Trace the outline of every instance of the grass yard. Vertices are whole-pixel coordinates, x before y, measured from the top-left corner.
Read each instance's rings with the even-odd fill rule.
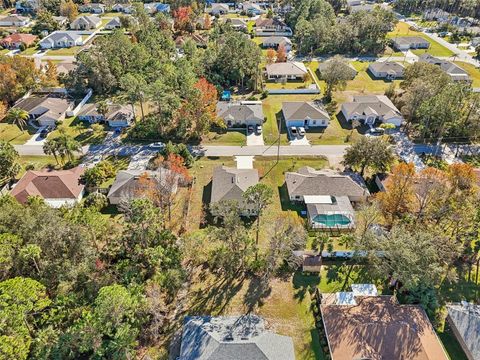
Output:
[[[20,156],[18,161],[21,167],[21,171],[17,175],[17,179],[20,179],[26,171],[26,167],[33,167],[34,170],[40,170],[48,167],[55,168],[60,168],[56,162],[54,156],[49,156],[43,155],[41,156]]]
[[[368,94],[384,94],[385,90],[389,87],[392,82],[398,86],[401,81],[400,80],[388,81],[381,79],[377,79],[373,78],[367,70],[370,64],[369,62],[353,61],[355,62],[351,62],[352,66],[356,69],[358,73],[354,79],[350,81],[348,81],[346,86],[345,91],[353,91]]]
[[[21,52],[20,55],[29,56],[34,54],[39,51],[39,48],[37,46],[33,46],[28,48],[24,50],[26,51]]]
[[[202,138],[202,144],[207,145],[225,145],[246,146],[246,129],[241,130],[227,130],[223,132],[216,132],[212,131],[203,137]]]
[[[11,51],[8,49],[0,49],[0,55],[4,55],[8,53],[9,52]]]
[[[71,117],[64,120],[61,126],[65,130],[68,135],[72,136],[75,140],[79,141],[82,145],[91,144],[100,144],[103,140],[105,138],[106,132],[96,133],[92,132],[89,126],[83,122],[79,121],[77,117]],[[58,137],[60,134],[59,127],[48,136],[51,138]]]
[[[447,57],[455,55],[454,53],[445,47],[424,34],[415,30],[411,30],[409,25],[404,22],[398,22],[395,29],[386,35],[388,38],[392,38],[402,36],[418,36],[423,38],[430,42],[430,48],[425,50],[412,50],[413,54],[420,55],[426,52],[434,56],[443,56]]]
[[[474,65],[467,63],[459,61],[456,61],[455,64],[456,64],[468,72],[473,81],[472,86],[475,87],[480,87],[480,69],[477,69]]]
[[[73,56],[77,54],[82,48],[82,46],[73,46],[75,47],[65,48],[53,49],[49,50],[44,54],[47,56]]]
[[[262,317],[266,322],[268,329],[277,333],[292,337],[294,345],[296,360],[324,360],[318,337],[314,324],[314,318],[310,308],[312,300],[301,284],[297,284],[293,278],[283,280],[277,279],[271,281],[269,289],[265,292],[259,291],[258,280],[241,278],[228,279],[220,278],[211,274],[206,275],[202,270],[194,280],[187,298],[191,300],[184,311],[191,315],[199,314],[224,315],[237,315],[251,312]]]
[[[254,160],[254,167],[258,169],[261,180],[260,181],[271,187],[274,191],[274,195],[271,203],[265,213],[263,223],[265,228],[260,235],[260,246],[266,246],[267,229],[275,217],[280,213],[291,211],[296,217],[298,211],[303,210],[303,207],[295,206],[289,202],[284,184],[284,175],[285,171],[292,171],[307,165],[318,169],[326,167],[328,164],[325,159],[317,157],[298,157],[280,158],[280,162],[276,163],[276,158],[259,157]],[[188,230],[193,231],[199,229],[205,214],[204,209],[209,203],[211,191],[211,180],[214,167],[222,165],[234,167],[235,163],[233,157],[201,158],[197,160],[191,170],[191,174],[195,179],[195,183],[193,187],[193,196],[189,216],[189,225]]]
[[[22,132],[17,125],[4,122],[0,122],[0,140],[6,141],[14,145],[22,145],[32,137],[36,133],[36,129],[29,127]]]

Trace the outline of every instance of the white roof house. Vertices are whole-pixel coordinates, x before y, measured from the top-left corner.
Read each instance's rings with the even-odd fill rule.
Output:
[[[101,19],[98,17],[94,15],[90,16],[81,16],[76,19],[70,24],[70,28],[74,30],[89,30],[94,29],[100,26],[101,24]]]
[[[295,62],[286,62],[276,63],[270,64],[266,66],[266,70],[267,78],[271,80],[276,79],[285,79],[290,80],[303,79],[307,75],[308,71],[303,62],[299,62],[293,61]]]
[[[45,49],[62,48],[66,48],[75,46],[79,46],[83,45],[83,39],[81,34],[77,32],[73,31],[55,31],[46,37],[42,39],[39,43],[40,48]]]
[[[28,17],[21,16],[14,14],[13,15],[1,16],[0,17],[0,26],[11,27],[20,27],[27,26],[31,21],[32,20]]]
[[[342,104],[342,113],[347,121],[358,120],[370,125],[374,125],[377,120],[383,123],[390,123],[399,126],[404,122],[403,116],[388,97],[384,95],[360,95],[358,96],[354,96],[352,101]]]

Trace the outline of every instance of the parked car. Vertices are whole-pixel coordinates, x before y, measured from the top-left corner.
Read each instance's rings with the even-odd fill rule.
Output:
[[[295,126],[291,126],[293,127],[290,127],[290,131],[292,136],[295,137],[297,136],[298,132],[296,127]]]
[[[39,135],[40,135],[41,138],[46,138],[50,132],[54,130],[56,128],[52,126],[48,126],[46,127],[41,131]]]
[[[165,146],[164,143],[160,142],[154,142],[156,143],[151,143],[150,146],[152,148],[159,148],[159,149],[164,147]]]
[[[385,129],[378,127],[376,128],[372,128],[367,131],[366,135],[369,136],[380,136],[384,135],[385,131]]]
[[[247,130],[249,134],[253,132],[254,130],[254,129],[253,125],[248,125]]]
[[[262,125],[256,125],[256,132],[257,134],[261,134],[262,132]]]
[[[299,127],[298,130],[298,132],[301,137],[305,136],[306,132],[304,127]]]

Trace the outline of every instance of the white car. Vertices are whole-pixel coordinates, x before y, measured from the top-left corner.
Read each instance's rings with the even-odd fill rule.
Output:
[[[381,128],[377,127],[379,128],[372,128],[367,131],[366,136],[380,136],[384,135],[385,131],[385,129]]]
[[[164,143],[160,142],[154,142],[156,143],[151,143],[149,146],[149,147],[157,149],[155,148],[162,148],[166,145]]]
[[[297,130],[298,129],[294,126],[292,126],[291,128],[290,126],[290,131],[293,137],[296,137],[298,133]]]
[[[304,127],[298,127],[298,132],[301,137],[305,136],[306,132]]]

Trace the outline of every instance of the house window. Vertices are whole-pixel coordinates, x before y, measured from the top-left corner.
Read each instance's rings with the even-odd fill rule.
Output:
[[[298,195],[296,195],[295,198],[296,200],[300,200],[300,196]]]
[[[312,120],[312,124],[315,125],[316,125],[316,120]]]
[[[325,119],[324,121],[323,119],[321,124],[324,125],[325,125]]]

